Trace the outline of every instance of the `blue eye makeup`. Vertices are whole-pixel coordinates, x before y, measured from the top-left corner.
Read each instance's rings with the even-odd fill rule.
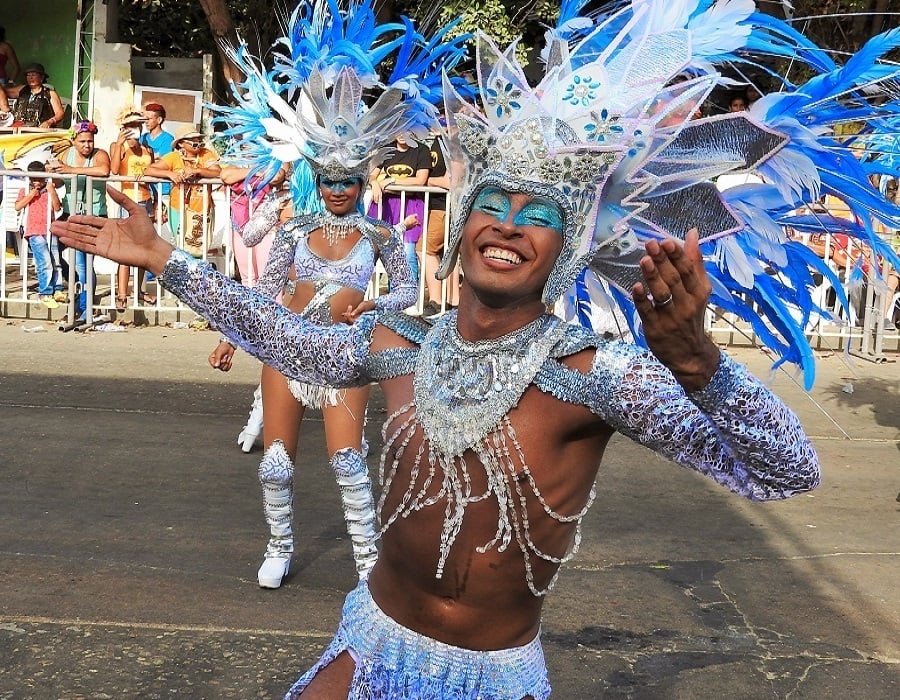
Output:
[[[507,218],[511,205],[508,195],[498,188],[492,187],[486,187],[477,196],[473,205],[473,210],[482,212],[503,221]]]
[[[524,206],[516,213],[513,224],[523,226],[535,226],[554,229],[560,233],[563,229],[563,215],[559,206],[554,202],[543,199],[535,199]],[[473,210],[482,212],[503,221],[507,219],[512,205],[509,194],[497,187],[487,187],[479,193],[473,204]]]
[[[563,231],[563,218],[562,213],[558,205],[552,201],[542,200],[535,200],[524,206],[517,214],[513,223],[517,225],[525,225],[536,226],[553,229],[559,232]]]
[[[319,181],[321,186],[334,192],[342,192],[357,185],[359,181],[355,178],[351,178],[342,180],[335,180],[323,178]]]

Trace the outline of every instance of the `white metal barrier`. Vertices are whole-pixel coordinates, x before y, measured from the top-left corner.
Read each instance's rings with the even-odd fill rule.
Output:
[[[828,281],[824,279],[814,293],[819,305],[833,313],[834,317],[820,316],[812,318],[806,333],[814,345],[835,349],[850,347],[851,351],[873,361],[882,361],[886,339],[890,350],[900,346],[900,333],[883,322],[883,310],[891,302],[892,313],[900,313],[900,295],[876,284],[866,284],[862,290],[850,289],[845,282],[844,291],[858,306],[847,312],[835,305]],[[202,189],[202,209],[195,218],[181,217],[173,230],[173,211],[185,212],[184,201],[173,203],[158,195],[154,200],[153,215],[159,233],[180,247],[189,247],[197,257],[211,262],[226,275],[233,276],[235,272],[234,250],[231,245],[230,188],[217,179],[205,179],[190,185]],[[28,174],[15,170],[0,170],[4,177],[3,226],[18,246],[18,252],[6,250],[0,272],[0,315],[10,315],[8,302],[19,302],[31,308],[28,317],[40,317],[40,301],[28,291],[34,279],[28,264],[28,248],[18,235],[18,218],[13,209],[16,196],[23,183],[27,183]],[[87,297],[87,326],[99,319],[108,320],[117,294],[116,263],[88,255],[87,280],[77,281],[74,266],[70,262],[68,279],[69,301],[64,326],[76,325],[76,294],[84,289]],[[141,281],[131,269],[128,310],[191,312],[153,280]],[[707,330],[715,340],[728,344],[754,344],[756,340],[751,328],[732,315],[714,310],[707,314]],[[387,191],[401,196],[401,217],[405,216],[408,194],[421,194],[424,199],[423,233],[416,249],[423,253],[431,196],[446,193],[442,188],[391,185]],[[134,179],[117,176],[105,178],[86,178],[85,190],[89,191],[95,179],[102,179],[133,195],[142,186],[170,182],[153,178]],[[387,287],[386,272],[379,262],[366,294],[371,298],[379,296]],[[413,313],[421,313],[425,302],[425,265],[420,265],[417,300]],[[139,293],[142,283],[154,287],[155,302],[141,303]],[[441,285],[440,309],[447,308],[448,290],[446,280]],[[69,183],[77,176],[54,174],[52,179]],[[450,215],[444,225],[444,249],[448,247]],[[116,205],[109,200],[109,216],[119,216]],[[834,245],[828,234],[825,247]],[[183,190],[178,194],[173,186],[173,196],[183,196]],[[845,279],[849,279],[849,269],[845,269]]]

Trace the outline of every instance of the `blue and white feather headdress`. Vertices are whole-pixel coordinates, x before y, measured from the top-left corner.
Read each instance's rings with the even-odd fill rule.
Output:
[[[801,365],[812,382],[812,356],[802,328],[815,308],[810,293],[815,256],[800,244],[788,241],[780,226],[796,207],[831,192],[849,201],[853,213],[900,224],[900,211],[886,206],[847,147],[829,136],[831,125],[852,112],[855,118],[875,116],[880,110],[861,88],[889,84],[897,69],[879,64],[876,59],[898,42],[892,35],[867,48],[842,68],[788,26],[757,14],[752,0],[632,0],[607,13],[578,17],[586,0],[564,1],[559,28],[549,33],[543,78],[532,88],[511,47],[503,52],[482,34],[476,38],[478,79],[483,111],[447,86],[448,154],[460,176],[454,183],[450,246],[438,274],[446,277],[455,263],[464,222],[479,191],[489,184],[554,199],[565,214],[563,249],[544,290],[544,302],[552,305],[564,297],[568,317],[586,320],[585,305],[613,297],[623,311],[638,342],[642,338],[629,291],[642,278],[638,264],[646,239],[683,238],[689,229],[698,227],[713,286],[712,302],[749,320],[764,342],[784,359]],[[798,56],[822,74],[801,87],[787,86],[785,95],[763,98],[751,112],[691,118],[716,86],[729,83],[715,66],[753,62],[753,54]],[[711,180],[727,173],[762,172],[767,183],[721,194]],[[880,254],[892,256],[867,224],[853,228]]]
[[[245,45],[229,50],[231,58],[246,78],[233,88],[237,107],[215,107],[216,121],[226,127],[223,135],[233,137],[223,159],[250,167],[258,181],[267,182],[285,162],[306,163],[313,175],[335,179],[366,178],[373,162],[384,156],[399,134],[416,141],[427,138],[443,96],[443,77],[465,56],[466,35],[448,38],[452,25],[426,36],[406,17],[395,23],[378,24],[371,0],[352,0],[344,10],[338,0],[315,0],[300,4],[290,18],[285,36],[276,43],[277,54],[273,70],[266,72],[260,60],[250,55]],[[388,61],[392,68],[386,78],[379,73]],[[451,83],[465,83],[459,78],[452,78]]]

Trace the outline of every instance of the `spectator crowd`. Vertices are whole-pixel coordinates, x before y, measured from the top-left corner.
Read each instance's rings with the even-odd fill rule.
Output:
[[[291,215],[285,192],[290,185],[289,166],[265,188],[244,192],[247,169],[221,161],[206,136],[191,123],[170,131],[165,128],[167,114],[164,105],[152,101],[139,109],[128,109],[119,117],[117,138],[105,149],[96,145],[97,125],[87,120],[72,123],[67,139],[47,160],[28,163],[28,186],[15,193],[20,231],[34,261],[37,301],[51,309],[67,302],[68,261],[48,229],[53,220],[76,212],[107,216],[106,177],[117,176],[121,188],[149,212],[161,234],[200,258],[210,254],[216,222],[213,192],[226,189],[230,211],[217,222],[229,230],[221,244],[234,254],[234,276],[252,286],[263,272],[274,228],[252,249],[242,243],[241,232],[267,197],[279,200],[279,222]],[[458,305],[461,274],[457,267],[445,282],[435,278],[448,233],[447,196],[450,182],[438,133],[428,143],[416,144],[397,139],[394,150],[370,172],[366,199],[369,215],[394,226],[412,214],[419,221],[403,233],[407,261],[420,285],[420,314],[434,318]],[[51,129],[63,126],[68,115],[42,64],[34,62],[21,67],[0,26],[0,122],[11,126]],[[835,234],[798,237],[847,280],[855,266],[868,272],[872,262],[866,250],[847,251],[841,232]],[[110,296],[117,312],[124,312],[132,299],[135,305],[155,305],[159,299],[147,286],[150,276],[143,270],[118,266]],[[698,107],[692,118],[751,109],[762,93],[750,84]],[[890,332],[896,329],[898,271],[883,270],[883,327]],[[77,280],[76,315],[82,321],[87,309],[88,279],[95,286],[94,275],[89,277],[83,253],[72,255]],[[857,308],[861,306],[859,289],[854,290],[853,301]],[[833,290],[823,302],[835,300]]]

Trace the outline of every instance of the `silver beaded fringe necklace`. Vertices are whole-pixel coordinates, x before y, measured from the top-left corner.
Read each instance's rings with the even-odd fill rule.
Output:
[[[357,214],[353,214],[342,216],[337,216],[327,211],[322,214],[322,222],[321,224],[326,241],[330,247],[333,247],[337,241],[345,239],[348,235],[356,226]]]

